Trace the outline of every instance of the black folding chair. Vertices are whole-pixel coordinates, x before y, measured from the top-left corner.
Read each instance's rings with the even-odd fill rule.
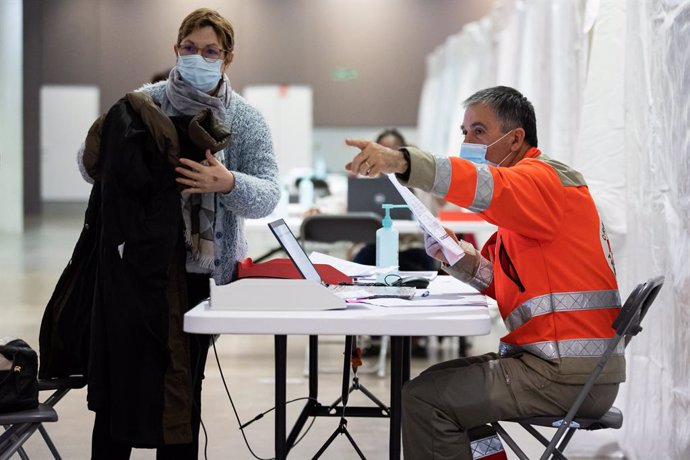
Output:
[[[300,231],[302,241],[329,243],[343,242],[360,243],[371,243],[375,242],[376,236],[376,232],[382,225],[382,219],[378,214],[372,213],[348,213],[344,214],[318,214],[304,218]]]
[[[642,330],[641,323],[650,306],[655,299],[664,282],[664,276],[659,276],[639,285],[632,291],[612,325],[616,332],[614,340],[612,340],[565,417],[545,416],[511,419],[506,421],[518,423],[546,447],[545,451],[539,459],[544,460],[551,458],[566,459],[563,453],[570,440],[577,430],[595,430],[607,428],[618,429],[623,425],[623,414],[618,408],[612,407],[599,419],[583,418],[575,415],[590,392],[601,372],[622,339],[626,347],[631,339]],[[502,439],[521,460],[529,460],[528,456],[523,452],[500,424],[496,422],[491,424]],[[559,428],[550,441],[536,430],[533,426],[552,427]]]
[[[39,391],[54,391],[51,395],[35,409],[31,409],[0,414],[0,425],[5,426],[5,431],[0,434],[0,460],[8,460],[16,453],[24,460],[29,458],[25,451],[23,446],[37,430],[40,433],[53,456],[57,460],[61,459],[58,451],[44,427],[43,423],[55,422],[59,419],[54,407],[71,389],[82,388],[87,384],[84,376],[72,376],[67,378],[44,380],[39,380]]]

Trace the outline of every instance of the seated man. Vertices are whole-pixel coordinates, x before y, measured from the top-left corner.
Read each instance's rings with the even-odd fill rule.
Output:
[[[463,241],[458,241],[466,256],[450,267],[436,242],[427,237],[427,252],[440,260],[447,272],[496,299],[509,334],[502,338],[498,353],[439,363],[406,384],[403,390],[403,444],[405,459],[472,459],[471,440],[483,438],[481,445],[501,449],[487,423],[517,417],[566,414],[615,332],[610,326],[621,308],[611,250],[606,233],[582,174],[542,154],[537,148],[536,121],[533,106],[520,92],[506,86],[481,90],[466,100],[462,129],[465,139],[459,157],[436,157],[413,148],[391,150],[371,142],[348,139],[348,144],[361,150],[345,168],[360,174],[396,173],[404,184],[433,192],[451,202],[474,211],[499,228],[480,251]],[[609,361],[578,415],[598,418],[609,409],[626,374],[622,347]]]

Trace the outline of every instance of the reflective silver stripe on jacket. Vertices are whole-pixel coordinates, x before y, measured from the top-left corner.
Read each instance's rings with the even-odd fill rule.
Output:
[[[435,171],[434,183],[431,192],[436,195],[444,197],[448,194],[452,173],[452,169],[450,159],[449,157],[434,157],[436,170]]]
[[[614,338],[609,339],[577,339],[558,341],[548,341],[529,344],[517,345],[501,342],[499,348],[499,355],[504,356],[510,356],[522,351],[526,352],[547,360],[552,359],[579,357],[600,357]],[[613,355],[624,355],[624,341],[621,340],[614,351]]]
[[[476,272],[472,278],[468,283],[477,290],[482,291],[486,289],[492,282],[493,278],[493,266],[488,260],[477,253],[477,255],[479,258],[479,265]]]
[[[544,295],[532,298],[514,309],[504,320],[508,330],[512,331],[526,323],[533,317],[554,312],[619,308],[621,304],[620,298],[618,290],[601,290],[599,291],[582,291],[576,292],[554,293]]]
[[[472,203],[468,209],[474,212],[485,211],[489,206],[493,197],[494,187],[494,180],[489,168],[486,164],[473,164],[477,171],[477,181],[474,199]]]
[[[475,440],[470,443],[472,454],[472,459],[475,460],[484,458],[504,451],[502,444],[498,435],[495,435]]]

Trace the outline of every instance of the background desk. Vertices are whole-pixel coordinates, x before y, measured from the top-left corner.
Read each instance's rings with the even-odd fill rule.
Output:
[[[496,231],[496,226],[484,221],[479,221],[469,220],[467,221],[441,221],[442,225],[452,230],[457,233],[471,233],[485,235],[488,235],[481,240],[484,241],[492,233]],[[393,226],[402,234],[416,234],[422,232],[416,220],[401,220],[393,219]],[[267,224],[276,219],[249,219],[245,220],[245,228],[247,232],[266,232],[271,236]],[[297,235],[303,220],[301,216],[289,216],[284,219],[293,232]]]
[[[211,310],[205,302],[185,314],[184,327],[185,332],[211,334],[269,334],[275,337],[276,387],[275,450],[277,459],[285,459],[290,447],[286,442],[285,402],[286,396],[286,335],[391,335],[391,403],[389,451],[391,459],[398,459],[400,455],[400,394],[403,381],[403,337],[415,335],[446,335],[457,336],[484,335],[490,332],[490,318],[488,308],[467,306],[451,307],[412,308],[400,307],[396,308],[359,305],[351,305],[345,310],[307,312],[285,311],[257,312],[237,310]]]
[[[245,220],[245,228],[250,250],[249,256],[256,260],[259,256],[263,255],[279,246],[269,229],[267,224],[275,219],[249,219]],[[484,243],[496,230],[495,226],[484,221],[440,221],[444,226],[457,233],[470,233],[474,235],[479,249]],[[393,219],[393,226],[402,234],[421,234],[421,230],[417,222],[413,220],[397,220]],[[299,237],[300,228],[302,221],[302,216],[289,216],[284,219],[295,235]]]

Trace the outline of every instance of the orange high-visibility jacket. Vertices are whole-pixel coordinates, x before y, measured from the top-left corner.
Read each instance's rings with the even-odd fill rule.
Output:
[[[509,333],[501,339],[500,351],[505,355],[525,351],[546,359],[557,361],[566,374],[583,374],[570,380],[576,384],[590,372],[591,365],[583,366],[582,358],[599,358],[615,333],[611,325],[621,307],[611,249],[604,227],[582,175],[563,164],[546,157],[536,148],[531,148],[522,160],[510,168],[475,164],[460,158],[435,158],[436,172],[432,192],[444,196],[446,200],[481,214],[485,220],[496,225],[498,230],[483,247],[478,268],[473,276],[475,287],[496,300]],[[624,363],[621,346],[616,354],[621,357],[613,375],[599,382],[624,381]]]

